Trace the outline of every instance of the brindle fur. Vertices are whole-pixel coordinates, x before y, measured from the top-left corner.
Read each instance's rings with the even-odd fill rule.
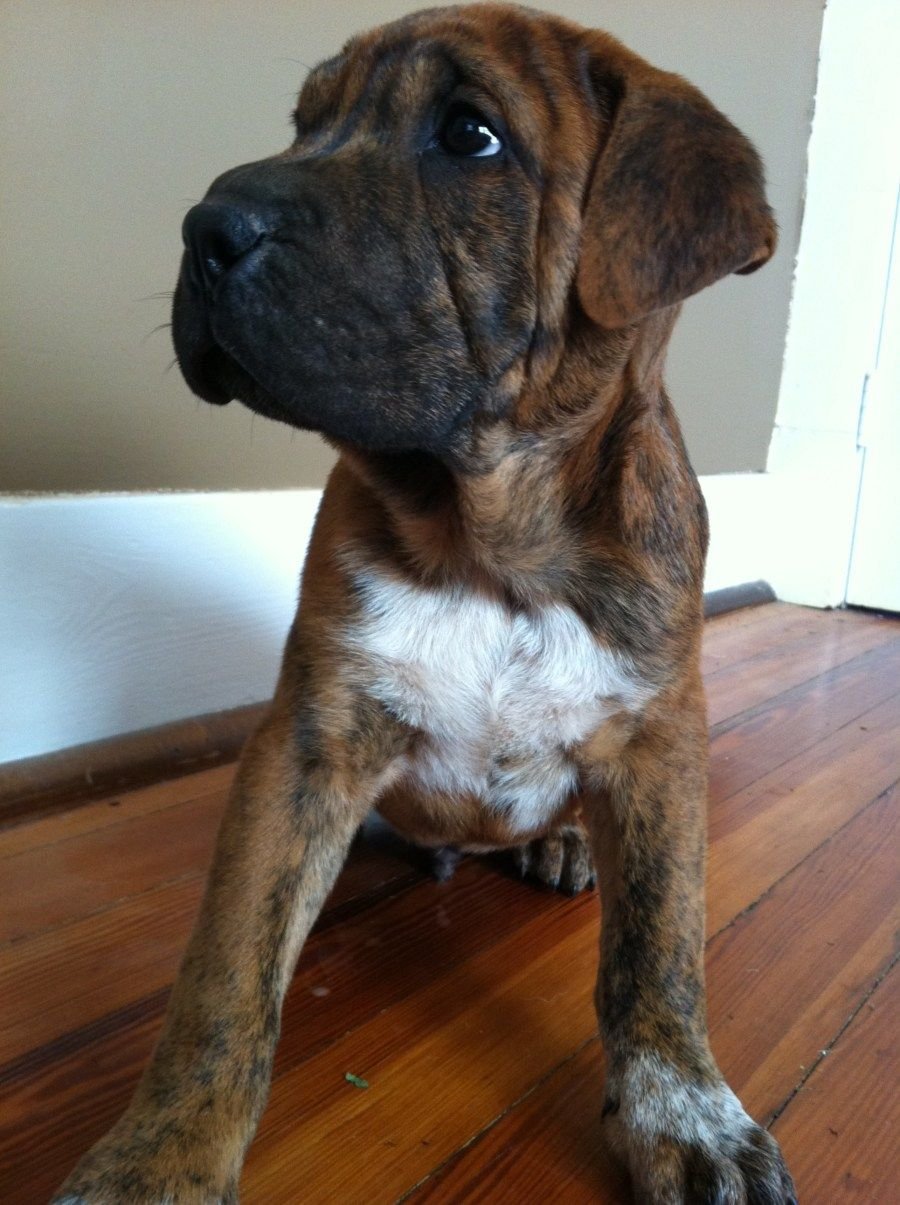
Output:
[[[222,826],[205,900],[170,1002],[162,1039],[125,1115],[71,1175],[57,1200],[91,1202],[234,1201],[244,1154],[264,1106],[284,993],[300,949],[363,817],[375,805],[412,838],[435,845],[522,846],[520,865],[577,890],[592,877],[582,833],[588,832],[603,898],[602,968],[596,1001],[608,1059],[606,1125],[643,1201],[790,1202],[793,1190],[774,1142],[742,1113],[725,1087],[707,1044],[703,971],[706,731],[699,659],[707,517],[661,377],[665,349],[682,299],[729,272],[752,270],[770,256],[776,239],[757,156],[745,139],[686,81],[654,69],[609,37],[523,8],[480,5],[427,11],[360,37],[309,76],[296,107],[297,141],[282,155],[223,175],[207,196],[279,215],[252,269],[228,274],[209,307],[186,260],[175,305],[175,341],[186,380],[209,401],[238,397],[261,412],[323,432],[343,453],[325,491],[273,707],[245,751]],[[362,606],[355,572],[361,564],[394,580],[470,591],[520,613],[563,603],[587,624],[599,645],[625,655],[653,697],[643,710],[613,713],[573,749],[580,785],[538,831],[526,833],[476,798],[416,794],[401,772],[422,736],[366,690],[372,669],[349,641]],[[499,125],[510,147],[501,162],[449,162],[429,150],[421,134],[450,93],[461,90]]]

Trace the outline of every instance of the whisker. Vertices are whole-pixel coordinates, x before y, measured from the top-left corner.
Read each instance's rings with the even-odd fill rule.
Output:
[[[145,335],[141,341],[141,345],[144,347],[151,337],[162,330],[171,329],[171,322],[163,322],[155,327]]]
[[[309,72],[313,70],[312,66],[304,61],[290,57],[284,56],[277,56],[271,61],[289,63],[302,67]]]

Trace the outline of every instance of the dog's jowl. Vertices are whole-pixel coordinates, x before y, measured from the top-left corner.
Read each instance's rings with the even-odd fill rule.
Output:
[[[707,1042],[703,964],[707,725],[698,665],[707,519],[661,377],[665,350],[681,300],[729,273],[753,271],[770,257],[776,240],[757,155],[744,137],[691,85],[646,63],[610,37],[528,9],[478,5],[427,11],[358,37],[307,77],[295,110],[296,139],[281,155],[224,172],[187,216],[173,327],[180,366],[191,389],[213,403],[238,399],[258,412],[323,434],[341,453],[322,502],[274,703],[241,759],[199,918],[172,995],[161,1040],[125,1114],[74,1170],[57,1200],[104,1203],[236,1201],[242,1160],[265,1104],[284,993],[300,949],[364,816],[375,807],[415,841],[466,848],[522,847],[522,864],[573,889],[597,876],[602,896],[602,967],[595,998],[608,1061],[603,1128],[642,1202],[791,1202],[794,1191],[775,1142],[749,1118],[723,1080]]]

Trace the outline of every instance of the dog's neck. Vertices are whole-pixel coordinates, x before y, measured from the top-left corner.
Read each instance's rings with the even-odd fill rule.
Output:
[[[601,530],[611,545],[619,544],[626,459],[644,455],[648,464],[688,473],[679,431],[661,381],[665,351],[677,311],[664,311],[623,332],[591,332],[570,341],[567,355],[547,382],[526,385],[511,416],[474,428],[461,464],[418,452],[387,454],[344,448],[345,459],[382,505],[405,564],[429,581],[489,579],[516,597],[528,600],[544,587],[551,594],[581,556],[586,535],[594,548]]]

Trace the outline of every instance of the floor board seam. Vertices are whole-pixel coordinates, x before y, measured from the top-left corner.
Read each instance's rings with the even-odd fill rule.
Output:
[[[764,1127],[769,1130],[779,1119],[822,1064],[835,1048],[845,1033],[872,997],[900,963],[900,953],[898,953],[872,982],[866,992],[825,1047],[821,1049],[811,1065],[806,1070],[801,1078],[782,1103],[772,1114]]]
[[[138,901],[156,892],[173,888],[204,877],[206,870],[189,870],[181,874],[154,884],[136,893],[122,896],[78,917],[53,923],[36,931],[6,938],[0,940],[0,953],[21,945],[30,941],[36,941],[89,920],[98,920],[108,913],[133,901]]]
[[[273,1071],[271,1082],[273,1086],[287,1075],[291,1074],[338,1042],[344,1040],[370,1024],[378,1013],[360,1019],[316,1049],[306,1052],[295,1062],[286,1067]],[[482,956],[496,946],[510,940],[511,933],[505,933],[495,937],[478,950],[478,956]],[[392,1001],[388,1007],[393,1008],[408,1000],[420,990],[419,986],[410,989],[409,993]],[[544,917],[536,917],[524,922],[523,926],[542,923]],[[600,915],[598,910],[596,914],[596,920],[599,939],[599,923]],[[341,922],[349,918],[342,916]],[[570,1056],[566,1056],[563,1062],[567,1061]]]
[[[464,1152],[476,1144],[574,1058],[599,1035],[595,1032],[581,1043],[562,1060],[499,1113],[487,1122],[461,1146],[396,1199],[396,1205],[401,1205],[408,1200],[428,1181],[438,1176]],[[707,950],[713,940],[733,926],[744,916],[753,911],[774,892],[776,888],[812,857],[827,846],[844,830],[896,788],[900,780],[896,780],[862,807],[838,828],[770,885],[766,891],[708,938],[704,946]],[[858,1004],[815,1062],[768,1121],[767,1128],[773,1124],[803,1086],[809,1077],[832,1049],[871,996],[877,989],[900,959],[899,954],[873,982]]]
[[[189,870],[180,875],[157,882],[141,891],[122,896],[78,917],[51,924],[34,932],[8,938],[0,939],[0,953],[28,941],[36,940],[89,920],[97,920],[108,913],[133,901],[138,901],[157,892],[181,885],[196,879],[205,879],[209,869],[207,865],[201,868]],[[353,916],[367,903],[379,903],[384,899],[422,880],[422,872],[414,869],[407,874],[399,875],[393,880],[358,897],[352,897],[331,909],[324,908],[313,931],[320,932]]]
[[[153,808],[134,816],[125,816],[108,824],[101,824],[95,828],[54,838],[40,843],[28,849],[9,853],[0,853],[0,863],[38,851],[52,849],[70,842],[107,832],[111,833],[153,816],[160,816],[177,808],[182,808],[219,793],[223,794],[222,805],[223,812],[227,801],[228,787],[220,787],[183,798],[157,808]],[[127,796],[127,791],[120,794],[89,801],[88,806],[106,803],[112,807],[112,800],[120,800]],[[28,823],[37,826],[58,818],[63,813],[56,813],[51,817],[39,817]],[[80,811],[82,806],[75,802],[71,810]],[[0,843],[2,843],[2,831],[0,831]],[[24,827],[20,825],[14,828]]]
[[[717,795],[713,801],[713,806],[720,807],[743,792],[751,788],[757,783],[823,744],[836,738],[845,730],[866,716],[900,697],[900,692],[895,692],[849,719],[843,724],[803,748],[795,749],[784,761],[771,765],[760,776],[745,783],[729,794]],[[747,718],[753,718],[749,712]]]
[[[708,670],[704,676],[710,680],[725,679],[741,669],[767,658],[775,660],[780,653],[786,651],[790,654],[792,647],[807,641],[812,644],[811,637],[817,634],[811,631],[803,636],[788,639],[781,644],[773,643],[771,647],[759,651],[738,661],[729,661],[727,665]],[[893,644],[900,638],[896,634],[886,635],[885,640],[859,652],[853,652],[847,659],[834,661],[829,668],[838,669],[848,661]],[[887,621],[882,625],[878,625],[886,630],[892,626],[892,621]],[[835,655],[840,658],[841,653],[837,651]]]
[[[21,1068],[33,1060],[38,1060],[34,1069],[39,1070],[47,1060],[47,1053],[59,1048],[61,1042],[68,1045],[83,1032],[89,1031],[85,1045],[91,1041],[90,1030],[108,1020],[123,1015],[126,1025],[134,1010],[151,1006],[162,995],[167,997],[173,987],[171,982],[156,991],[129,1002],[119,1008],[94,1019],[85,1026],[70,1030],[0,1064],[0,1087],[9,1084],[11,1076],[22,1075]],[[385,885],[386,890],[380,894],[368,893],[358,898],[359,908],[351,908],[355,901],[351,899],[337,906],[333,924],[343,923],[372,904],[380,904],[405,890],[418,885],[422,880],[418,871]],[[202,878],[202,873],[190,872],[161,886],[177,886],[193,878]],[[331,915],[324,911],[312,932],[311,937],[328,929],[331,925],[320,923]],[[108,909],[103,909],[82,919],[95,919],[118,905],[113,905]],[[161,888],[155,887],[128,899],[138,900]],[[0,950],[30,939],[26,937],[8,941]],[[57,932],[67,926],[63,924],[41,933]],[[272,1082],[281,1077],[273,1076]],[[349,911],[341,911],[346,906]]]
[[[718,929],[707,937],[706,948],[714,940],[734,926],[744,917],[754,911],[771,896],[778,887],[813,857],[826,847],[870,809],[874,807],[900,785],[900,779],[896,779],[860,808],[799,860],[785,871],[776,879],[754,900],[743,908]]]
[[[852,666],[855,661],[863,659],[873,652],[884,650],[869,650],[842,663],[830,667],[820,673],[798,682],[775,694],[769,696],[751,707],[725,716],[710,726],[710,737],[724,735],[738,727],[744,722],[763,712],[769,706],[788,699],[791,694],[806,688],[822,679],[835,678],[842,672]],[[879,706],[896,696],[891,694],[873,706]]]
[[[766,698],[753,706],[723,719],[710,726],[709,735],[711,740],[730,732],[744,723],[764,713],[796,692],[800,691],[821,680],[835,679],[852,667],[857,660],[861,662],[877,653],[883,653],[883,648],[864,651],[845,662],[827,669]],[[868,706],[856,716],[846,722],[851,723],[856,718],[896,697],[899,692],[895,690],[877,704]],[[900,647],[900,639],[896,642]]]
[[[413,888],[432,881],[420,871],[413,868],[388,880],[379,887],[367,890],[340,903],[329,909],[326,905],[310,932],[309,940],[339,924],[343,924],[364,912],[368,907],[378,905]]]
[[[160,1019],[172,989],[172,983],[161,988],[35,1047],[0,1064],[0,1088],[8,1089],[27,1081],[53,1063],[72,1056],[92,1043],[106,1039],[111,1032],[123,1033],[131,1026],[139,1023],[156,1010]]]
[[[541,1076],[513,1101],[487,1122],[449,1155],[395,1199],[395,1205],[402,1205],[407,1201],[427,1183],[438,1176],[458,1159],[462,1154],[476,1145],[491,1132],[496,1126],[517,1109],[592,1043],[598,1040],[599,1034],[595,1031],[564,1058]]]

